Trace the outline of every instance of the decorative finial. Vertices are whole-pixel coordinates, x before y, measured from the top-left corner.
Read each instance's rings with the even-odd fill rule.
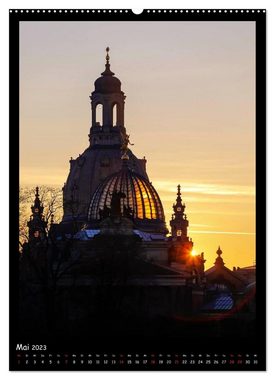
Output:
[[[178,190],[177,195],[180,196],[181,194],[181,190],[180,192],[181,188],[180,183],[177,187]]]
[[[109,54],[110,48],[108,47],[106,47],[106,56],[105,71],[101,73],[101,75],[106,76],[111,76],[115,75],[110,69],[110,61],[109,63],[110,58]]]
[[[216,252],[219,257],[222,255],[222,251],[219,245],[217,252]]]
[[[36,193],[35,194],[36,198],[39,198],[39,188],[37,185],[36,189]]]
[[[106,47],[106,54],[107,52],[106,57],[106,62],[108,65],[110,57],[109,56],[109,52],[110,48],[108,47]]]
[[[222,254],[222,250],[220,248],[220,246],[219,246],[217,251],[216,252],[218,256],[215,261],[215,265],[218,266],[222,267],[224,266],[224,262],[221,256]]]

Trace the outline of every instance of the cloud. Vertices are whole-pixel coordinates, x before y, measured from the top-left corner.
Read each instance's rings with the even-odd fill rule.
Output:
[[[254,235],[256,234],[252,232],[248,232],[232,231],[211,231],[198,230],[200,231],[192,230],[190,228],[189,233],[192,234],[215,234],[232,235]]]
[[[251,197],[255,196],[255,189],[253,186],[237,185],[210,184],[204,183],[190,183],[186,182],[188,183],[184,183],[181,189],[182,195],[188,194],[205,195],[231,196],[251,196]],[[153,186],[160,192],[172,193],[175,195],[177,188],[178,183],[169,181],[154,181]]]

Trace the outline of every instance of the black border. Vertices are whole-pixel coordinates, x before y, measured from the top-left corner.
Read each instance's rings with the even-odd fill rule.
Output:
[[[10,302],[9,306],[10,318],[10,370],[25,370],[17,367],[14,359],[15,355],[17,302],[18,276],[18,262],[16,253],[18,249],[18,241],[15,231],[19,231],[19,201],[18,197],[19,189],[19,60],[19,22],[24,21],[135,21],[256,21],[256,190],[256,239],[257,279],[256,309],[257,315],[257,346],[259,354],[259,364],[253,368],[235,367],[198,366],[150,368],[125,367],[123,370],[253,370],[266,370],[266,364],[266,11],[262,9],[192,9],[146,9],[139,15],[134,14],[130,9],[66,9],[13,9],[9,10],[9,49],[10,71],[9,78],[10,92],[9,99],[10,137],[9,144],[10,176],[9,180],[10,192],[10,260],[9,264],[10,286]],[[122,370],[121,368],[100,366],[95,368],[68,368],[68,370]],[[64,370],[65,368],[44,368],[44,370]],[[210,342],[209,352],[215,351]],[[39,371],[41,368],[32,368]],[[238,342],[235,343],[238,349]]]

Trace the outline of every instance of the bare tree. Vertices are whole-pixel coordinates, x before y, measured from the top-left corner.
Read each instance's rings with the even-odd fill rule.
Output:
[[[53,328],[55,319],[55,305],[57,301],[57,284],[61,277],[68,273],[73,266],[79,261],[80,252],[75,243],[74,233],[66,234],[64,239],[55,231],[55,227],[61,219],[63,206],[62,199],[62,190],[47,186],[41,186],[39,189],[39,198],[44,207],[43,212],[43,223],[41,223],[41,239],[29,239],[28,223],[31,213],[31,207],[33,206],[36,193],[36,189],[24,188],[20,188],[20,208],[19,212],[20,220],[19,227],[20,273],[21,309],[26,321],[34,314],[39,313],[39,304],[41,309],[45,308],[46,323],[49,329]]]

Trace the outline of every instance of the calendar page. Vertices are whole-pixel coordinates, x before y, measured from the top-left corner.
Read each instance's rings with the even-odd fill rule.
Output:
[[[265,370],[265,262],[265,186],[266,11],[262,9],[147,9],[136,11],[129,9],[10,9],[10,231],[10,370],[21,371],[123,370],[132,371]]]

